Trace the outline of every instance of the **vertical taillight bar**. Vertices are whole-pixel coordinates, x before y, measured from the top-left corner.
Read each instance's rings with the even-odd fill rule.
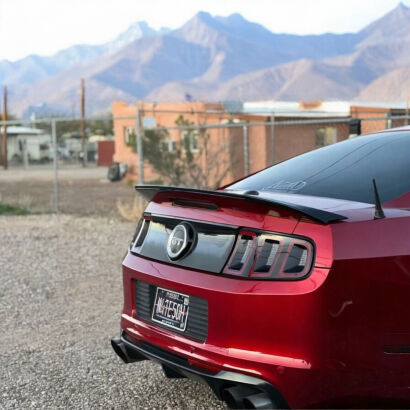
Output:
[[[255,232],[245,231],[240,231],[233,251],[224,270],[224,273],[239,276],[248,276],[251,267],[254,261],[254,256],[257,245],[257,236]]]

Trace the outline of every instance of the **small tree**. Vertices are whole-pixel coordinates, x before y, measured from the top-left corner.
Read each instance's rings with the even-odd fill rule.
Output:
[[[169,133],[166,129],[157,129],[145,130],[143,138],[143,150],[144,158],[151,164],[158,175],[166,182],[178,186],[186,186],[198,188],[215,188],[219,187],[232,168],[227,141],[224,135],[216,141],[203,129],[199,131],[192,127],[194,123],[180,115],[174,123],[182,127],[190,127],[181,130],[181,138],[177,141],[171,140]],[[129,145],[133,147],[134,151],[136,146],[135,141],[129,141]]]
[[[170,183],[177,186],[185,184],[185,176],[187,168],[187,164],[184,160],[183,149],[179,143],[172,144],[172,149],[169,148],[170,144],[169,132],[163,128],[158,130],[146,130],[143,140],[143,149],[144,157],[150,163],[161,178]]]

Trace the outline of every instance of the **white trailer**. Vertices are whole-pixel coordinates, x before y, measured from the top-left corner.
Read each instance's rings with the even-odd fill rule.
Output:
[[[45,134],[43,130],[28,127],[14,126],[9,126],[7,129],[7,153],[8,161],[13,162],[23,162],[27,161],[34,162],[46,162],[52,159],[51,146],[51,138],[49,134]]]

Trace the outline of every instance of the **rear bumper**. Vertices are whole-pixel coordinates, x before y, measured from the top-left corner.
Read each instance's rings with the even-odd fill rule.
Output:
[[[259,395],[264,392],[273,405],[268,408],[273,408],[288,409],[289,407],[284,399],[274,386],[262,379],[240,373],[227,371],[223,370],[216,373],[206,371],[190,364],[187,359],[169,352],[149,343],[132,339],[126,332],[122,331],[120,338],[115,338],[111,340],[112,345],[116,353],[126,362],[131,362],[149,359],[162,365],[167,376],[171,378],[176,377],[185,377],[199,381],[208,385],[220,400],[226,400],[224,390],[232,387],[236,387],[242,390],[246,396]]]
[[[194,271],[154,261],[128,254],[123,263],[124,307],[121,319],[121,329],[138,345],[147,342],[167,352],[184,358],[199,369],[211,369],[215,373],[226,374],[232,372],[261,380],[278,390],[291,408],[305,408],[327,396],[327,389],[322,386],[317,377],[312,377],[322,365],[325,349],[321,332],[323,306],[321,306],[322,286],[326,279],[329,270],[317,267],[306,280],[291,282],[260,282],[228,278]],[[135,281],[141,281],[160,287],[207,300],[208,304],[208,333],[205,341],[194,339],[141,318],[136,305]]]

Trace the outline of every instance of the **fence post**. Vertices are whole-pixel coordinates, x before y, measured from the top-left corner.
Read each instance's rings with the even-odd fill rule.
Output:
[[[58,152],[57,143],[56,124],[56,120],[52,118],[51,123],[51,129],[52,137],[53,149],[54,155],[53,155],[54,177],[54,197],[55,213],[59,215],[59,196],[58,173]]]
[[[140,109],[138,104],[137,106],[137,110],[136,127],[137,133],[136,137],[137,141],[138,167],[138,184],[140,185],[144,184],[144,162],[143,153],[142,132]]]
[[[386,115],[386,129],[388,129],[392,128],[392,123],[391,114],[389,111]]]
[[[249,126],[245,125],[243,127],[243,141],[244,161],[244,172],[245,176],[248,176],[249,174],[249,160],[248,141],[248,127]]]
[[[82,144],[83,162],[82,166],[86,168],[88,159],[87,157],[88,153],[87,148],[87,140],[85,130],[85,89],[84,80],[82,77],[81,82],[81,138]]]
[[[27,142],[27,137],[26,139],[22,141],[23,155],[23,159],[24,169],[27,169],[28,167],[28,163],[29,163],[28,159]]]
[[[8,168],[8,157],[7,148],[8,150],[7,141],[7,122],[8,118],[7,101],[7,88],[8,87],[4,86],[3,91],[3,121],[5,121],[3,127],[3,132],[1,144],[2,162],[2,164],[5,170],[9,169]]]

